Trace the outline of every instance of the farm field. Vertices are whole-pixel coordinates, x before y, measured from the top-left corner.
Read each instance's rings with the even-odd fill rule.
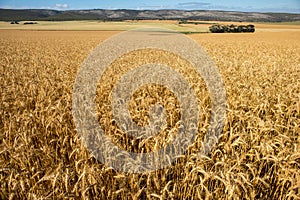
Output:
[[[180,26],[177,21],[173,21],[169,20],[170,21],[148,20],[139,21],[133,20],[129,20],[127,21],[104,22],[102,21],[58,21],[54,22],[48,21],[39,21],[38,24],[29,25],[23,25],[22,22],[19,24],[11,24],[7,22],[0,22],[0,29],[14,29],[37,30],[93,30],[110,31],[114,30],[115,31],[121,31],[134,29],[139,28],[145,28],[154,27],[170,29],[175,31],[196,32],[208,32],[208,26],[194,26],[190,27],[186,26]]]
[[[38,24],[24,25],[22,21],[20,24],[10,24],[10,22],[0,22],[0,29],[8,30],[6,29],[19,30],[78,30],[87,30],[110,31],[121,31],[134,29],[139,28],[147,28],[151,27],[162,28],[168,29],[180,32],[203,33],[209,32],[208,27],[215,23],[218,23],[230,25],[230,24],[243,25],[254,24],[258,29],[256,30],[260,32],[289,31],[300,31],[300,22],[280,23],[270,23],[234,22],[205,21],[195,21],[191,20],[190,22],[196,22],[201,23],[196,25],[194,24],[180,24],[175,20],[136,20],[118,21],[112,22],[95,21],[89,20],[91,21],[37,21]]]
[[[75,127],[72,112],[72,103],[73,87],[78,70],[85,59],[98,44],[125,29],[121,25],[116,28],[107,26],[105,30],[96,30],[76,31],[75,25],[67,31],[60,25],[37,30],[9,30],[0,22],[0,111],[0,199],[157,199],[300,199],[300,141],[299,137],[300,111],[300,42],[299,25],[282,25],[258,24],[256,33],[216,34],[194,34],[188,35],[202,46],[214,61],[222,76],[227,96],[227,114],[222,136],[209,157],[199,158],[197,152],[201,137],[207,131],[210,106],[209,95],[202,81],[191,83],[200,92],[196,94],[201,104],[201,116],[202,122],[198,140],[191,146],[186,155],[165,169],[143,174],[125,174],[105,166],[94,158],[82,144]],[[178,31],[198,31],[193,27],[184,27]],[[177,30],[177,25],[165,25],[161,27]],[[103,97],[99,94],[95,102],[101,102]],[[176,65],[177,59],[167,61]],[[193,78],[192,74],[188,71],[184,74]],[[141,52],[145,62],[149,59]],[[147,113],[143,113],[139,118],[147,117]],[[124,142],[124,148],[131,144]],[[134,53],[129,59],[135,60]],[[140,91],[139,95],[143,95],[144,91]],[[108,73],[108,78],[114,74]]]

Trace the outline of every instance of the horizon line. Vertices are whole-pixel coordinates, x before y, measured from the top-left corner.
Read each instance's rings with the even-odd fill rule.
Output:
[[[237,10],[233,10],[209,9],[186,9],[172,8],[166,9],[168,8],[162,9],[142,9],[124,8],[92,8],[74,9],[66,9],[48,8],[12,8],[0,7],[0,9],[7,10],[44,10],[63,11],[72,11],[91,10],[111,10],[115,11],[120,10],[124,10],[143,11],[156,11],[169,10],[188,11],[208,11],[227,12],[232,12],[251,13],[267,13],[286,14],[296,14],[300,15],[300,12],[274,11],[247,11]]]

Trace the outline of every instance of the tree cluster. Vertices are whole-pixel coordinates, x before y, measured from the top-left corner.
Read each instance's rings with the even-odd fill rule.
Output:
[[[233,24],[229,25],[225,25],[217,24],[209,27],[210,32],[215,33],[233,33],[250,32],[255,32],[255,26],[251,24],[247,25],[240,25],[238,26]]]

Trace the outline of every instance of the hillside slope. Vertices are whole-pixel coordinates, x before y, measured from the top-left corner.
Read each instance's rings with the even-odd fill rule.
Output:
[[[67,20],[128,20],[149,19],[156,20],[154,19],[195,20],[205,20],[228,21],[238,21],[261,22],[277,22],[296,21],[300,21],[300,14],[278,13],[261,13],[218,11],[213,11],[195,10],[191,11],[181,10],[127,10],[123,9],[117,10],[104,10],[100,9],[86,10],[70,10],[64,11],[41,9],[23,9],[25,10],[17,9],[0,9],[0,21],[23,20],[54,20],[58,21]]]

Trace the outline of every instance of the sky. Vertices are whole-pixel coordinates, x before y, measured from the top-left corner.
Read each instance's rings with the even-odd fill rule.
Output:
[[[199,0],[201,1],[195,0],[91,0],[87,1],[81,0],[49,0],[45,1],[41,0],[0,0],[0,8],[24,9],[26,8],[47,9],[66,10],[89,9],[137,9],[135,10],[148,9],[152,10],[161,9],[171,9],[194,10],[220,10],[235,11],[258,12],[277,12],[300,13],[300,0]]]

